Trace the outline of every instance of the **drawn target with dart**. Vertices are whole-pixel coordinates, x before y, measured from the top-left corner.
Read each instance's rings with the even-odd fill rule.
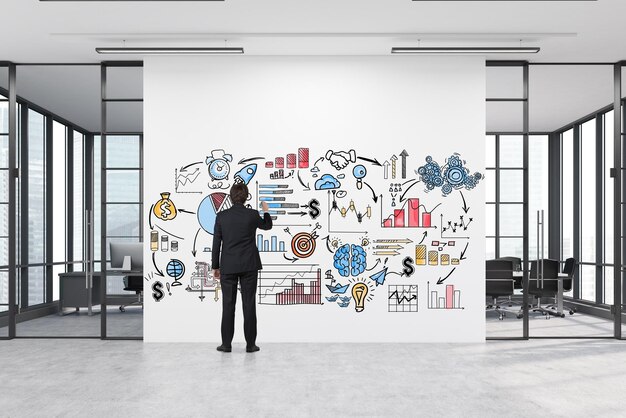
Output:
[[[314,231],[322,227],[317,222],[315,229],[311,233],[307,232],[300,232],[296,234],[292,237],[291,244],[291,249],[294,255],[299,258],[307,258],[311,256],[315,252],[316,246],[316,239],[318,238],[318,234]]]

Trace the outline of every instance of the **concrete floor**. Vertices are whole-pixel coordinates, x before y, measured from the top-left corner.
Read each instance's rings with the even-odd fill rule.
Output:
[[[563,417],[624,417],[623,389],[626,384],[626,342],[610,340],[557,340],[501,341],[470,345],[450,344],[265,344],[259,353],[246,354],[239,343],[231,354],[217,353],[213,344],[150,344],[134,341],[65,340],[17,339],[0,343],[0,416],[17,417],[96,417],[109,416],[178,417],[266,416],[279,417],[334,416],[514,417],[525,416]]]

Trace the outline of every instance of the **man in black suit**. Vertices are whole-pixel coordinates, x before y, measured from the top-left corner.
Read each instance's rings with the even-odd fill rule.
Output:
[[[221,327],[222,343],[216,350],[224,352],[230,352],[234,331],[235,309],[238,283],[240,281],[244,319],[244,333],[247,345],[246,352],[252,352],[259,351],[259,347],[255,345],[257,332],[256,305],[256,294],[258,270],[263,269],[255,238],[257,228],[268,230],[272,228],[272,221],[268,211],[268,206],[266,202],[262,202],[263,218],[260,217],[257,210],[246,208],[244,204],[248,196],[248,189],[245,184],[239,183],[231,187],[230,196],[234,206],[217,214],[214,230],[212,253],[212,265],[214,278],[221,281],[223,308]]]

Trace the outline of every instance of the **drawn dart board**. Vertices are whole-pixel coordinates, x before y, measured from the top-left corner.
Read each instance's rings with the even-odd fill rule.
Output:
[[[217,192],[209,195],[203,199],[198,208],[197,214],[200,225],[204,230],[210,234],[213,234],[216,217],[219,212],[233,206],[229,195],[221,192]]]

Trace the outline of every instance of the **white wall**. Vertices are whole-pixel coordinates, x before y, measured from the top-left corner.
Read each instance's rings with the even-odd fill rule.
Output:
[[[330,233],[326,211],[314,221],[308,216],[280,215],[275,224],[308,224],[304,226],[290,226],[290,233],[312,232],[314,224],[320,223],[314,255],[291,263],[278,253],[261,253],[267,271],[308,268],[302,264],[318,264],[322,274],[322,305],[258,305],[259,343],[285,341],[347,342],[484,341],[484,183],[463,192],[472,222],[465,233],[456,232],[455,246],[442,250],[457,259],[467,243],[466,255],[443,285],[434,284],[455,266],[415,266],[416,273],[409,277],[389,273],[383,285],[376,286],[370,276],[381,270],[386,257],[388,272],[402,272],[405,257],[415,258],[415,247],[428,232],[424,242],[433,251],[432,240],[441,240],[441,228],[381,228],[381,200],[374,204],[368,186],[358,190],[351,168],[362,163],[368,171],[364,180],[381,196],[384,216],[393,212],[389,184],[419,178],[415,171],[429,155],[442,165],[454,153],[460,154],[471,174],[484,172],[485,92],[485,60],[474,57],[191,57],[179,58],[157,57],[146,60],[144,69],[145,117],[145,192],[146,214],[161,192],[170,191],[176,208],[195,213],[201,200],[208,196],[210,180],[205,159],[215,149],[223,149],[234,156],[227,185],[242,166],[240,159],[258,157],[258,169],[250,184],[254,204],[256,197],[255,182],[288,184],[294,191],[288,200],[304,205],[316,197],[326,210],[328,191],[304,191],[296,175],[313,188],[316,179],[310,167],[330,149],[336,151],[355,149],[357,155],[383,162],[407,149],[407,179],[401,179],[399,159],[397,180],[385,179],[383,168],[360,160],[339,172],[325,160],[318,162],[319,174],[346,175],[340,181],[348,196],[338,200],[339,207],[347,207],[352,199],[359,211],[371,205],[372,217],[359,224],[350,212],[345,219],[335,212],[331,216],[333,230],[350,231],[346,233]],[[201,301],[198,294],[186,290],[195,261],[210,261],[210,253],[202,251],[211,246],[211,235],[200,228],[195,214],[179,212],[174,220],[153,220],[153,225],[181,238],[178,253],[144,250],[147,272],[154,255],[157,268],[164,271],[169,259],[178,258],[187,266],[179,287],[172,287],[158,303],[150,290],[146,291],[144,330],[145,341],[220,341],[221,302],[213,301],[214,292]],[[333,267],[333,255],[327,247],[326,235],[330,242],[361,244],[365,238],[368,270],[354,277],[342,278]],[[444,198],[439,188],[426,193],[423,182],[409,189],[405,197],[419,198],[428,210],[441,203],[432,216],[433,224],[439,224],[441,215],[453,221],[463,214],[461,193],[456,190]],[[332,296],[324,272],[329,269],[340,284],[351,284],[344,296],[349,296],[354,282],[363,280],[371,290],[363,312],[356,312],[353,298],[345,309],[325,298]],[[297,170],[288,180],[270,180],[265,162],[295,151],[300,147],[309,147],[310,168]],[[418,312],[388,312],[389,285],[418,285]],[[427,282],[443,296],[448,283],[462,291],[460,310],[428,309]],[[197,162],[187,170],[200,169],[196,181],[184,187],[203,194],[175,193],[175,169]],[[376,239],[410,239],[412,243],[400,244],[399,255],[377,256]],[[276,234],[290,250],[291,236],[279,225],[267,235]],[[173,278],[156,276],[154,267],[147,288],[157,281],[173,283]],[[238,311],[235,342],[243,340],[242,319]],[[151,242],[147,216],[145,242]],[[197,230],[196,256],[192,255]],[[267,264],[287,264],[278,268]],[[294,258],[289,250],[283,256]]]

